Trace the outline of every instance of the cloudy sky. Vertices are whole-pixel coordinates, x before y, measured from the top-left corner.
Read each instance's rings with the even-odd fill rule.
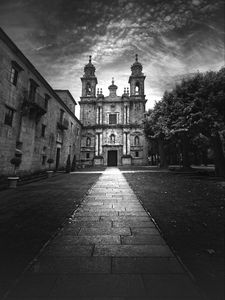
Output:
[[[88,61],[88,56],[92,55],[98,81],[98,87],[103,88],[103,93],[108,96],[108,87],[113,76],[118,87],[118,94],[122,94],[123,88],[128,86],[131,65],[134,61],[136,52],[139,56],[139,60],[143,65],[143,70],[146,76],[146,96],[148,100],[147,108],[152,107],[155,101],[160,99],[166,89],[170,89],[177,80],[186,75],[197,71],[218,70],[224,65],[224,0],[85,0],[0,0],[0,25],[52,86],[57,89],[69,89],[77,101],[81,93],[81,83],[80,78],[83,74],[83,67]]]

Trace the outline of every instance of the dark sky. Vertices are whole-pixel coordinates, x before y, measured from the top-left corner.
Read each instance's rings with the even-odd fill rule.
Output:
[[[170,88],[181,76],[198,71],[217,70],[224,65],[224,13],[223,0],[126,0],[84,0],[80,1],[72,0],[0,0],[0,25],[54,88],[61,89],[69,89],[75,98],[79,100],[81,89],[81,83],[80,78],[83,73],[83,67],[88,61],[88,56],[92,55],[99,83],[98,87],[102,87],[104,95],[108,95],[108,87],[113,76],[118,87],[118,94],[122,94],[124,87],[128,87],[128,80],[130,73],[130,66],[134,61],[136,52],[139,56],[139,60],[143,65],[143,70],[146,76],[146,94],[148,101],[148,107],[152,107],[155,101],[161,98],[165,90]]]

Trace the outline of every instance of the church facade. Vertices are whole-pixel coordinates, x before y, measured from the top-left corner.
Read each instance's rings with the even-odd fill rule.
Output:
[[[84,165],[90,165],[118,166],[123,165],[142,165],[147,164],[147,143],[143,129],[143,121],[145,113],[145,107],[146,103],[144,85],[145,77],[142,71],[142,65],[138,60],[137,54],[135,61],[131,67],[131,74],[128,81],[131,90],[125,88],[123,95],[117,96],[117,88],[113,78],[112,83],[109,87],[109,96],[104,96],[101,89],[97,89],[98,82],[95,73],[95,68],[91,61],[91,56],[88,63],[84,68],[84,74],[81,79],[82,85],[82,94],[80,98],[80,120],[82,124],[81,149],[81,159]]]

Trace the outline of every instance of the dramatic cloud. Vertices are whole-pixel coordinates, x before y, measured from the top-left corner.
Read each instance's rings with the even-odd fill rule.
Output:
[[[165,90],[170,88],[183,76],[197,71],[216,70],[224,65],[224,5],[222,0],[165,0],[141,0],[137,1],[127,0],[86,0],[80,1],[68,0],[40,1],[31,0],[0,1],[0,23],[2,27],[54,88],[64,88],[69,89],[78,101],[81,90],[80,78],[83,73],[83,67],[88,61],[88,55],[92,55],[95,66],[99,84],[103,89],[104,94],[108,93],[108,86],[113,76],[118,87],[118,94],[122,94],[124,87],[128,87],[128,80],[130,73],[130,67],[134,60],[135,54],[139,53],[139,59],[143,66],[143,70],[146,76],[146,95],[148,100],[148,107],[152,107],[155,101],[161,98]]]

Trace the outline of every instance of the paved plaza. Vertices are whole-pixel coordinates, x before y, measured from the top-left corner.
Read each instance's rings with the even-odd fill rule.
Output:
[[[26,271],[16,283],[6,297],[7,300],[26,299],[32,300],[37,299],[43,300],[50,299],[81,299],[85,300],[92,299],[109,299],[120,300],[124,299],[143,300],[198,300],[202,299],[198,289],[186,271],[166,244],[155,225],[130,187],[123,175],[118,168],[107,168],[92,187],[65,227],[59,232],[55,238],[49,241]]]

